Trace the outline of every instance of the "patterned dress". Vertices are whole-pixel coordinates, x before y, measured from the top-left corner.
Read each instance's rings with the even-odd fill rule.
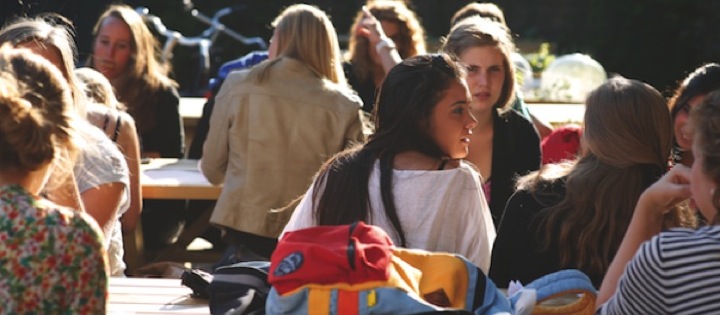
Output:
[[[102,233],[96,223],[88,216],[34,197],[19,185],[0,186],[0,302],[0,314],[105,314],[107,295],[108,269],[103,244]]]

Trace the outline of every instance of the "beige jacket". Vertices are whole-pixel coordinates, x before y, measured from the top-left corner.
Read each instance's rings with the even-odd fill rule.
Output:
[[[270,210],[281,208],[300,196],[307,190],[315,174],[326,160],[345,148],[364,140],[361,128],[360,108],[363,102],[351,91],[325,82],[299,61],[284,57],[270,70],[270,74],[261,85],[247,78],[248,70],[231,73],[220,89],[211,118],[209,132],[205,142],[200,167],[206,178],[215,185],[223,184],[223,189],[210,220],[212,224],[267,237],[277,237],[289,218],[290,213],[280,213]]]

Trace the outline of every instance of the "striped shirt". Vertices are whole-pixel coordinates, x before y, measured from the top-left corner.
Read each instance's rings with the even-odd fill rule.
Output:
[[[660,234],[642,245],[620,279],[616,293],[597,313],[602,314],[720,314],[720,226],[709,226],[697,230],[687,229],[674,229]]]

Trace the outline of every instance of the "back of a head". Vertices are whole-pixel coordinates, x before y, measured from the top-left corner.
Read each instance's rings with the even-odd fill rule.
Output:
[[[665,167],[671,146],[672,132],[670,115],[667,107],[665,98],[654,87],[639,81],[618,77],[610,79],[589,94],[586,100],[586,107],[583,136],[585,148],[603,162],[616,167],[621,168],[636,164],[646,164],[655,165],[660,168]]]
[[[413,150],[437,157],[444,155],[428,134],[429,118],[435,105],[442,97],[452,81],[461,81],[465,75],[464,70],[458,63],[445,54],[432,54],[409,57],[391,69],[382,84],[373,113],[376,129],[375,133],[371,136],[367,146],[376,148],[381,151],[386,150],[397,153],[409,150]]]
[[[675,117],[680,110],[693,98],[699,95],[707,94],[716,89],[720,89],[720,64],[714,63],[708,63],[696,69],[684,79],[669,102],[672,117]]]
[[[61,73],[50,62],[23,49],[13,49],[8,45],[3,45],[0,49],[0,170],[4,171],[27,172],[36,170],[60,155],[61,150],[68,152],[70,157],[74,156],[76,149],[73,139],[73,129],[71,125],[71,112],[72,101],[69,89]]]
[[[451,27],[455,25],[462,20],[466,18],[474,16],[478,16],[489,19],[495,22],[501,23],[503,25],[507,26],[504,14],[503,12],[496,4],[488,2],[479,3],[473,2],[466,5],[457,11],[456,12],[451,19]]]
[[[303,4],[295,4],[286,8],[272,23],[276,30],[278,37],[273,40],[279,40],[277,48],[279,58],[285,56],[301,61],[306,64],[318,75],[335,83],[345,84],[345,79],[341,64],[340,50],[335,29],[325,12],[314,6]]]
[[[503,55],[503,65],[506,74],[501,95],[495,107],[502,108],[506,108],[510,106],[515,94],[515,67],[511,55],[515,50],[515,46],[509,33],[503,25],[478,16],[472,16],[462,20],[452,28],[447,36],[442,39],[442,51],[459,59],[462,54],[468,49],[476,47],[494,47],[500,50]]]
[[[103,74],[92,68],[88,67],[83,67],[75,69],[74,73],[84,86],[85,95],[93,102],[104,105],[110,108],[117,109],[122,105],[116,98],[111,84]]]
[[[84,113],[84,107],[82,107],[82,94],[76,92],[81,92],[78,87],[73,71],[77,54],[72,31],[66,23],[52,24],[46,19],[37,17],[35,18],[20,18],[8,24],[0,30],[0,44],[9,43],[16,47],[20,45],[35,42],[44,47],[55,50],[60,58],[58,66],[63,76],[73,91],[73,96],[76,109],[82,116]]]

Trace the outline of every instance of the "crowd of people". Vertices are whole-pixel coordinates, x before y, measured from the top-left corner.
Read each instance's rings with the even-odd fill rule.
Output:
[[[599,290],[597,305],[600,314],[705,314],[720,311],[720,149],[720,65],[711,62],[694,69],[668,98],[646,83],[617,75],[588,94],[582,127],[554,128],[531,114],[516,87],[515,45],[501,9],[493,3],[471,3],[456,13],[437,53],[428,53],[421,21],[404,1],[374,0],[360,10],[350,30],[349,48],[343,56],[332,19],[318,7],[300,3],[286,7],[271,24],[274,29],[268,52],[256,52],[222,66],[216,90],[206,104],[189,152],[185,152],[177,84],[157,55],[157,42],[139,15],[127,5],[113,4],[97,18],[92,54],[82,67],[78,65],[71,21],[52,13],[10,20],[0,30],[0,295],[9,313],[103,313],[106,306],[108,276],[126,276],[122,237],[143,222],[146,244],[162,246],[178,235],[184,201],[142,201],[140,168],[141,158],[194,158],[209,183],[224,186],[210,219],[229,248],[219,265],[240,261],[268,259],[285,232],[321,225],[340,225],[361,221],[384,228],[396,246],[454,253],[467,257],[502,288],[515,279],[525,283],[561,269],[578,269],[587,274]],[[572,149],[555,153],[550,138],[576,136]]]

